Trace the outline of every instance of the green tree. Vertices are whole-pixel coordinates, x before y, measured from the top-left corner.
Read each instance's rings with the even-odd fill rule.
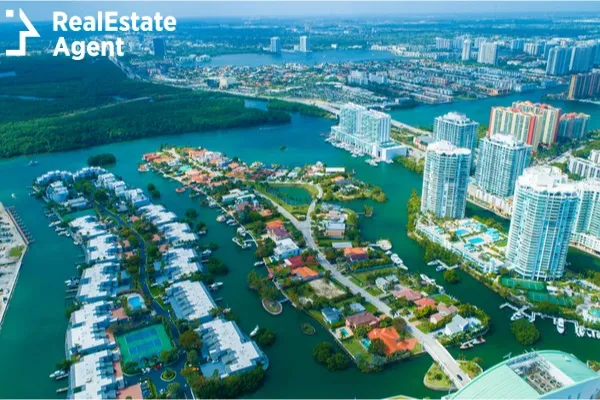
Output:
[[[370,342],[369,348],[368,350],[370,354],[381,356],[385,357],[386,353],[385,354],[386,348],[385,344],[381,339],[375,338],[377,339],[372,339]]]
[[[179,339],[179,344],[183,349],[187,351],[198,350],[202,347],[202,342],[199,334],[192,329],[182,332]]]
[[[521,344],[526,345],[530,345],[536,342],[540,337],[540,333],[534,324],[524,319],[519,319],[519,320],[512,322],[510,328],[516,338]]]
[[[443,275],[444,281],[451,284],[455,284],[459,282],[460,282],[460,277],[456,270],[452,269],[454,270],[448,270],[444,271]]]

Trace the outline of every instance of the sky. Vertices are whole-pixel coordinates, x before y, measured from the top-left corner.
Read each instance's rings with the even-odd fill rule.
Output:
[[[73,1],[38,1],[22,0],[18,2],[0,0],[3,9],[23,9],[30,19],[36,21],[51,20],[53,11],[63,11],[73,15],[83,16],[95,13],[100,10],[115,11],[125,14],[129,14],[134,11],[143,15],[151,15],[156,12],[181,18],[224,17],[302,17],[371,16],[375,15],[396,16],[422,14],[426,15],[453,14],[480,14],[499,15],[509,13],[515,14],[532,13],[543,15],[570,12],[596,12],[600,18],[600,2],[590,1],[526,1],[522,2],[504,1],[489,1],[485,0],[457,2],[451,1],[337,1],[154,1],[89,1],[85,0]],[[0,15],[0,23],[7,22],[3,11]]]

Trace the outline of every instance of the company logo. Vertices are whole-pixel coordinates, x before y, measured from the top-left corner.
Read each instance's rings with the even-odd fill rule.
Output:
[[[36,38],[40,37],[39,33],[32,24],[22,9],[19,9],[19,17],[27,29],[26,31],[20,31],[19,36],[19,47],[17,50],[11,49],[6,49],[6,56],[26,56],[26,38]],[[15,10],[6,10],[6,18],[15,18]]]

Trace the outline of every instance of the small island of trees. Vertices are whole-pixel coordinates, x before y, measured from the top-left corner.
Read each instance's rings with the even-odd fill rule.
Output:
[[[101,153],[89,157],[87,161],[88,165],[91,166],[103,166],[115,164],[117,160],[115,156],[113,154],[109,153]]]

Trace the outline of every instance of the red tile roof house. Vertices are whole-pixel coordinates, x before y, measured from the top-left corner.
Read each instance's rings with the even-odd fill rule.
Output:
[[[440,322],[440,321],[446,316],[439,312],[430,316],[429,322],[436,324]]]
[[[372,314],[368,312],[364,312],[362,313],[356,314],[346,318],[346,325],[354,329],[358,326],[366,326],[377,327],[379,324],[379,319]]]
[[[298,256],[294,256],[286,259],[284,261],[285,266],[290,268],[293,269],[301,267],[305,265],[316,265],[315,260],[313,256],[312,255],[307,257],[306,256],[306,261],[303,261],[302,257],[303,256],[299,255]]]
[[[287,230],[283,227],[272,227],[274,228],[267,227],[267,234],[269,238],[276,242],[290,237],[290,236]]]
[[[458,308],[456,306],[452,305],[448,306],[442,302],[440,302],[437,307],[438,312],[445,316],[452,315],[456,314],[458,312]]]
[[[422,297],[420,293],[415,291],[408,288],[406,288],[392,294],[397,298],[404,298],[408,301],[414,301],[418,300]]]
[[[429,298],[425,298],[421,299],[414,301],[414,304],[420,309],[429,306],[433,308],[437,307],[436,306],[436,304],[434,300]]]

